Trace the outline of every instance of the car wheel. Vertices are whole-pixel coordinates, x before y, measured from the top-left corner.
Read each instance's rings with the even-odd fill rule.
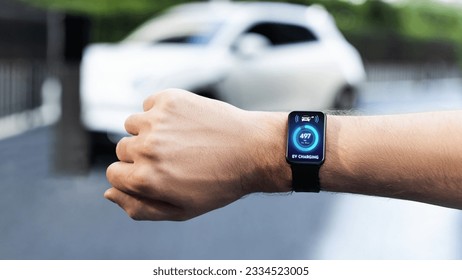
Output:
[[[192,92],[198,95],[209,98],[214,99],[218,99],[217,96],[215,88],[212,86],[206,86],[204,87],[196,88],[192,90]]]
[[[115,150],[116,144],[109,140],[107,133],[97,132],[88,132],[88,159],[90,164],[93,165],[100,160],[111,160],[111,161],[116,159]]]
[[[345,87],[347,88],[342,89],[337,95],[334,102],[334,109],[339,110],[350,110],[356,107],[358,98],[357,93],[354,89],[350,87]]]

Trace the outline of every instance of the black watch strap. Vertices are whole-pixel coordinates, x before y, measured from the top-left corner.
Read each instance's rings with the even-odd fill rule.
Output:
[[[292,174],[292,187],[295,192],[316,192],[316,193],[320,192],[319,172],[321,165],[291,164]]]

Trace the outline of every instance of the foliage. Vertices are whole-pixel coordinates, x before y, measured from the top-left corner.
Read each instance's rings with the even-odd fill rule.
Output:
[[[406,59],[413,61],[420,60],[443,61],[447,62],[457,60],[462,61],[462,7],[444,4],[435,1],[425,0],[409,0],[391,4],[377,0],[369,0],[357,5],[341,1],[319,0],[302,0],[298,3],[319,3],[326,7],[334,16],[340,29],[368,58],[377,59],[381,57],[399,60]]]
[[[387,38],[393,38],[400,45],[406,46],[408,42],[435,42],[452,45],[462,55],[462,8],[448,5],[429,0],[411,0],[403,1],[393,4],[379,0],[365,0],[360,4],[355,4],[345,0],[286,0],[285,2],[295,3],[308,5],[313,4],[321,4],[333,15],[339,27],[346,37],[359,44],[368,44],[373,38],[381,42],[386,42]],[[180,0],[21,0],[40,6],[73,13],[87,14],[93,21],[93,41],[117,41],[123,38],[126,34],[144,21],[171,6],[192,1]],[[367,53],[368,47],[360,46],[364,48]],[[376,47],[381,48],[379,42]]]
[[[187,2],[189,2],[185,0],[112,0],[21,0],[27,2],[28,2],[34,5],[48,8],[54,10],[59,10],[74,13],[85,14],[91,17],[122,15],[145,14],[158,12],[170,6]]]

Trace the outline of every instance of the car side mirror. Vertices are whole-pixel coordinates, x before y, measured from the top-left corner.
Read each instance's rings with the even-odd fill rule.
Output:
[[[246,59],[250,59],[255,57],[269,47],[272,43],[264,36],[259,34],[253,33],[247,33],[238,38],[234,48],[237,54],[242,57]]]

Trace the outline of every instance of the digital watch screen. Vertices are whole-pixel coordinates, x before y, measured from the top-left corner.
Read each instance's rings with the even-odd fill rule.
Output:
[[[287,149],[286,158],[289,164],[299,164],[302,165],[307,164],[316,165],[320,165],[324,162],[325,156],[325,136],[326,118],[324,113],[318,112],[294,111],[289,114],[288,121]]]

